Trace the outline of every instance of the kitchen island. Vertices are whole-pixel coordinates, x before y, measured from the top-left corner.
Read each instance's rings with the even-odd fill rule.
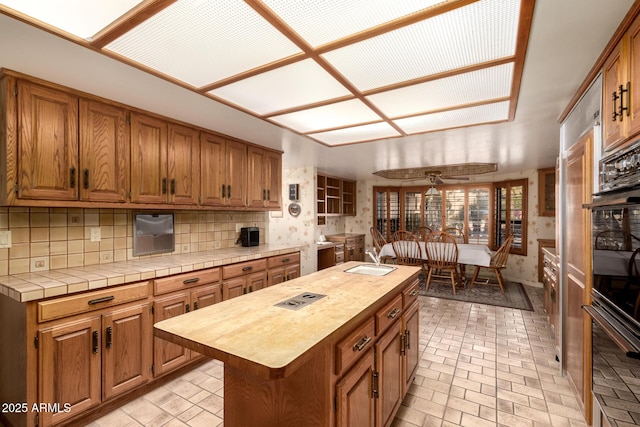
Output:
[[[382,276],[349,273],[345,271],[364,263],[349,262],[205,308],[154,324],[155,335],[224,362],[224,423],[226,427],[241,426],[279,426],[388,425],[392,421],[417,367],[418,351],[418,277],[420,268],[394,265],[392,271]]]

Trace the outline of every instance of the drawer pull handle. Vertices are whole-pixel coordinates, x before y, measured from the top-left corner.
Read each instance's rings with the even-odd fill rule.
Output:
[[[372,339],[371,337],[364,335],[353,347],[353,351],[362,351]]]
[[[167,178],[165,177],[163,178],[162,179],[161,186],[161,190],[162,194],[166,194],[167,192]]]
[[[245,266],[247,267],[243,267],[242,270],[243,271],[250,271],[254,268],[251,266]]]
[[[418,289],[415,289],[411,291],[410,296],[413,297],[417,296],[419,292]]]
[[[83,171],[83,187],[84,189],[88,189],[89,187],[89,169],[86,169],[86,167]]]
[[[198,309],[198,303],[196,300],[193,304],[193,309],[196,310]]]
[[[91,300],[88,301],[88,305],[93,305],[97,304],[114,300],[116,298],[113,296],[108,296],[104,297]]]
[[[290,258],[284,258],[283,260],[282,258],[282,263],[286,263],[290,262]]]
[[[391,319],[395,318],[400,312],[400,309],[396,308],[395,308],[387,314],[387,317]]]
[[[106,328],[106,348],[109,349],[112,347],[112,327],[110,326]]]
[[[199,277],[194,277],[196,278],[185,279],[183,282],[183,284],[187,284],[196,283],[200,280]]]
[[[185,310],[186,308],[186,313],[189,313],[191,311],[190,308],[190,304],[186,304]]]
[[[98,331],[94,331],[92,334],[92,350],[93,354],[97,354],[99,349],[98,344],[98,340],[99,336]]]

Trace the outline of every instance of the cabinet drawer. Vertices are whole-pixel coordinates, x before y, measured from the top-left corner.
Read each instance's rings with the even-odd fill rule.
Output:
[[[270,257],[268,260],[268,268],[272,268],[284,265],[297,264],[300,262],[300,257],[299,253],[292,253],[278,256]]]
[[[336,264],[340,264],[344,262],[344,252],[336,252],[335,255],[335,262]]]
[[[229,265],[223,267],[223,278],[226,279],[239,276],[253,272],[262,270],[266,269],[267,265],[267,259],[261,259],[259,260],[250,261]]]
[[[376,334],[380,335],[386,328],[399,319],[402,312],[402,294],[400,294],[392,300],[384,307],[377,312],[375,316],[376,328]]]
[[[402,292],[402,304],[403,308],[409,307],[413,302],[417,300],[419,293],[419,282],[420,281],[416,280]]]
[[[356,329],[336,345],[336,374],[338,375],[345,371],[369,349],[373,344],[375,333],[375,329],[374,319],[371,318]]]
[[[211,284],[220,281],[220,268],[212,268],[214,269],[209,269],[191,272],[154,280],[154,295],[159,295],[171,292],[196,286]]]
[[[109,307],[136,300],[146,298],[149,294],[149,281],[116,287],[74,296],[64,297],[52,300],[37,303],[38,322],[44,322],[107,307]]]

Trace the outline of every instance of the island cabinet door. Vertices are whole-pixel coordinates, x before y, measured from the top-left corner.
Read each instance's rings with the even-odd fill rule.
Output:
[[[419,353],[418,349],[419,345],[419,316],[418,303],[416,300],[412,305],[403,315],[404,337],[404,370],[405,388],[403,391],[403,396],[406,394],[414,378],[418,365],[419,357]]]
[[[376,370],[378,373],[378,382],[377,386],[378,394],[378,399],[376,409],[376,426],[389,426],[393,422],[394,416],[402,401],[404,385],[404,377],[402,373],[403,362],[401,333],[402,331],[402,323],[398,320],[378,341],[375,346],[376,356]]]
[[[101,320],[99,315],[85,319],[66,323],[40,330],[38,334],[39,342],[38,358],[39,366],[39,402],[52,404],[70,405],[70,411],[65,411],[65,407],[59,407],[60,411],[46,410],[39,413],[39,425],[47,426],[62,421],[101,403],[101,369],[100,338]]]
[[[190,356],[190,351],[186,348],[159,338],[154,336],[154,376],[160,375],[181,366],[189,360]],[[190,310],[190,292],[181,292],[161,298],[157,298],[154,303],[154,323],[183,314]]]
[[[103,352],[102,363],[103,385],[103,399],[108,399],[147,382],[151,379],[152,349],[152,329],[150,303],[140,305],[107,313],[103,317],[103,337],[102,344]]]
[[[336,388],[336,427],[375,427],[375,403],[373,386],[374,358],[373,348],[370,348],[354,367],[337,383]]]

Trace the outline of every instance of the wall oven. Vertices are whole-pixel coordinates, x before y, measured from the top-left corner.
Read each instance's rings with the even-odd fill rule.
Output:
[[[640,425],[640,276],[638,272],[640,267],[640,145],[636,145],[630,148],[616,153],[600,161],[600,192],[594,196],[594,202],[590,205],[592,221],[592,304],[584,307],[592,321],[592,388],[594,403],[594,426],[606,425],[617,426]]]

